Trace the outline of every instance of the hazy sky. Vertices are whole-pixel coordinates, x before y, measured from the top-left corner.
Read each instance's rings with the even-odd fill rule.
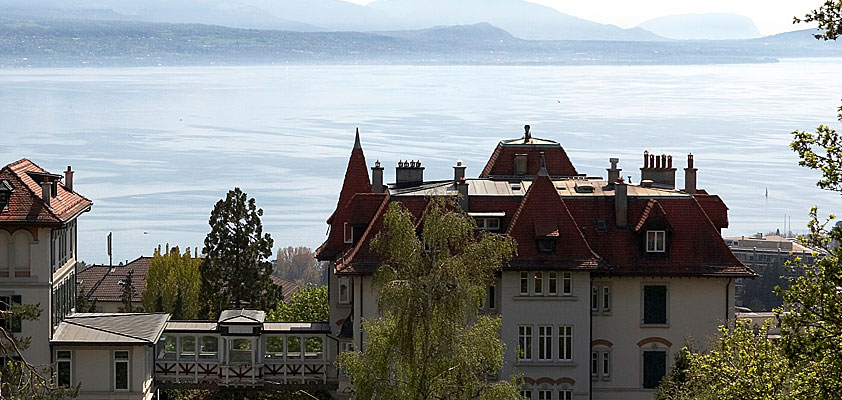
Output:
[[[630,0],[609,0],[593,1],[571,0],[528,0],[532,2],[552,7],[564,13],[601,23],[613,24],[626,28],[635,26],[651,18],[674,14],[697,13],[729,13],[745,15],[752,18],[761,34],[771,34],[807,28],[804,24],[792,25],[792,17],[796,15],[803,16],[806,12],[819,6],[824,0]],[[367,4],[374,0],[345,0],[359,4]]]

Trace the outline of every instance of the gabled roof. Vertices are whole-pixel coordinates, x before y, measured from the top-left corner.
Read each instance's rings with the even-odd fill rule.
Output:
[[[136,288],[136,292],[132,302],[140,302],[142,294],[145,288],[145,281],[152,258],[142,256],[122,266],[92,265],[83,270],[77,272],[77,293],[87,296],[91,300],[96,300],[100,302],[120,302],[123,289],[122,283],[129,271],[133,271],[133,282]]]
[[[283,298],[284,303],[289,303],[293,295],[301,291],[301,285],[285,278],[274,275],[270,275],[270,279],[274,285],[280,287]]]
[[[702,208],[717,228],[722,229],[728,228],[729,224],[728,215],[728,208],[718,195],[711,195],[703,190],[698,190],[694,196]]]
[[[122,344],[155,345],[159,339],[170,315],[165,313],[77,313],[69,315],[60,323],[55,332],[51,343],[58,344]]]
[[[539,170],[541,153],[545,155],[547,168],[549,175],[555,177],[579,175],[566,153],[559,143],[551,140],[530,137],[517,139],[503,140],[498,144],[479,177],[483,178],[496,177],[509,177],[514,176],[514,159],[516,154],[527,154],[527,176],[536,176]]]
[[[662,218],[666,217],[666,213],[663,208],[658,201],[654,199],[650,199],[646,205],[641,215],[639,220],[634,229],[636,233],[641,230],[645,226],[647,221],[651,218],[654,219],[658,217]]]
[[[56,196],[50,199],[50,206],[48,207],[42,198],[42,190],[40,184],[34,180],[32,176],[40,176],[53,175],[27,159],[21,159],[0,169],[0,181],[5,180],[15,189],[11,194],[8,205],[0,212],[0,223],[56,224],[60,224],[71,220],[81,213],[87,211],[93,202],[75,192],[69,191],[63,183],[57,182]]]
[[[508,265],[513,268],[528,268],[533,267],[567,269],[593,269],[597,267],[599,259],[585,240],[570,212],[549,177],[545,175],[538,175],[530,187],[511,222],[507,233],[517,241],[517,255]],[[537,249],[536,240],[542,238],[552,238],[557,240],[555,254],[542,254]]]
[[[265,312],[261,310],[251,310],[242,309],[238,310],[225,310],[221,312],[218,320],[218,324],[262,324],[265,320]]]

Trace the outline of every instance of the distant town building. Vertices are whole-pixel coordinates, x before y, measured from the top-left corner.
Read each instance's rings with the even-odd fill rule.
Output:
[[[145,281],[152,257],[139,257],[125,264],[116,266],[100,265],[91,265],[84,269],[77,271],[77,295],[84,296],[95,305],[95,312],[102,313],[116,313],[121,311],[123,307],[122,297],[124,282],[129,271],[133,271],[132,281],[136,288],[135,294],[132,299],[132,306],[136,309],[142,309],[142,294],[145,288]],[[89,310],[77,310],[84,312]]]

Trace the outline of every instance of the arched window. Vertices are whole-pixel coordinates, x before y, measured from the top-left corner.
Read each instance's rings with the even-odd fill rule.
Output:
[[[10,237],[9,233],[3,230],[0,230],[0,277],[10,277],[10,267],[11,263],[10,258]]]
[[[28,232],[23,230],[18,230],[12,237],[12,241],[14,244],[14,261],[13,259],[14,273],[15,277],[30,277],[30,249],[32,238]]]

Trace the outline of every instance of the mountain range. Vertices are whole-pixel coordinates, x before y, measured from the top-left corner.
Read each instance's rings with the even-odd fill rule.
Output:
[[[750,18],[741,15],[716,13],[709,13],[705,14],[683,14],[666,16],[648,20],[638,26],[665,38],[684,40],[697,40],[702,39],[715,40],[738,39],[748,39],[757,38],[762,36]]]

